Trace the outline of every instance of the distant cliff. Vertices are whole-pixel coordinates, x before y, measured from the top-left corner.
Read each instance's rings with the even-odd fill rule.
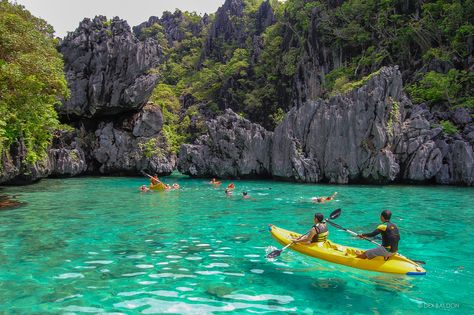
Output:
[[[182,172],[193,176],[238,177],[271,177],[302,182],[357,183],[428,183],[474,185],[473,125],[471,120],[465,121],[465,132],[452,137],[444,134],[431,113],[425,108],[413,105],[403,92],[401,74],[396,67],[382,69],[371,77],[361,86],[343,95],[337,95],[327,100],[309,101],[291,110],[273,132],[269,132],[229,111],[217,119],[209,122],[209,133],[203,136],[194,145],[182,145],[177,168]]]
[[[175,157],[168,152],[166,140],[162,134],[163,118],[159,105],[146,105],[159,76],[152,71],[164,60],[161,48],[154,39],[148,38],[141,41],[134,36],[126,22],[117,18],[109,20],[102,16],[92,19],[84,19],[76,30],[68,35],[60,44],[59,51],[63,54],[66,77],[72,96],[57,109],[61,120],[70,124],[70,130],[57,131],[47,157],[41,161],[33,164],[26,163],[26,149],[21,141],[13,144],[10,156],[4,160],[1,182],[12,184],[26,184],[48,176],[74,176],[84,174],[108,174],[137,175],[142,170],[162,174],[171,174],[175,164]]]
[[[48,176],[74,176],[83,174],[138,175],[142,170],[167,175],[177,167],[182,172],[195,176],[272,178],[304,182],[353,183],[428,183],[473,185],[473,143],[474,37],[471,12],[454,3],[433,3],[398,1],[306,1],[301,0],[275,1],[226,0],[216,13],[202,16],[178,10],[151,17],[131,30],[126,21],[100,16],[82,21],[77,29],[61,41],[58,48],[64,59],[64,70],[71,96],[57,110],[61,122],[70,126],[56,131],[47,160],[26,163],[27,149],[21,139],[13,143],[4,155],[0,183],[23,184]]]

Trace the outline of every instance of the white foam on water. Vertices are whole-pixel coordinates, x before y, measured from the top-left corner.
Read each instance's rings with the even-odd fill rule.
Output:
[[[261,255],[253,254],[246,254],[248,255],[244,255],[244,257],[253,258],[259,258],[260,256]]]
[[[143,275],[147,273],[144,272],[138,272],[134,273],[129,273],[123,274],[120,276],[127,277],[132,277],[140,275]]]
[[[140,269],[147,269],[155,267],[153,266],[155,265],[147,264],[139,264],[134,266]]]
[[[203,267],[207,268],[221,267],[224,268],[229,267],[229,264],[225,263],[212,263],[206,266]]]
[[[202,258],[197,256],[190,256],[192,257],[187,257],[184,259],[193,261],[198,260],[202,260]]]
[[[95,266],[76,266],[73,268],[78,269],[94,269],[97,267]]]
[[[213,257],[220,257],[218,258],[230,257],[229,255],[221,254],[211,254],[208,256]]]
[[[237,273],[223,272],[223,274],[233,276],[243,277],[246,275],[242,273]]]
[[[168,297],[178,297],[179,293],[174,291],[160,290],[155,290],[157,291],[152,291],[148,293],[159,296]]]
[[[138,284],[147,285],[155,284],[158,282],[154,281],[141,281],[137,283],[140,283]]]
[[[144,298],[120,302],[113,305],[114,307],[119,308],[134,309],[149,306],[141,311],[142,314],[164,314],[169,313],[178,314],[201,315],[208,315],[225,312],[232,312],[239,311],[239,313],[245,312],[249,309],[257,309],[269,312],[284,312],[288,313],[297,311],[296,307],[291,308],[273,305],[239,302],[227,303],[223,303],[223,305],[211,305],[217,302],[210,299],[194,297],[190,297],[186,300],[196,302],[201,302],[201,304],[197,303],[191,303],[172,301],[161,300],[152,298]]]
[[[126,256],[126,258],[131,259],[140,259],[145,257],[145,255],[128,255],[130,256]]]
[[[80,294],[77,294],[73,295],[67,296],[63,298],[61,298],[55,301],[59,303],[67,300],[71,300],[71,299],[83,297],[84,296]]]
[[[170,255],[166,256],[166,258],[173,259],[181,259],[182,257],[183,256],[175,255]]]
[[[264,273],[264,270],[258,269],[251,269],[250,271],[253,273],[257,274],[261,274]]]
[[[184,292],[193,291],[195,290],[193,288],[183,287],[177,287],[176,290]]]
[[[202,275],[211,275],[222,274],[222,272],[218,271],[197,271],[194,273]]]
[[[150,274],[149,277],[154,278],[195,278],[198,276],[192,275],[181,274],[165,273],[158,273],[156,274]]]
[[[210,246],[210,244],[202,243],[200,244],[195,245],[198,247],[206,247]]]
[[[83,277],[85,276],[80,273],[66,273],[53,277],[56,279],[62,279],[79,278],[85,278]]]
[[[84,263],[91,264],[100,264],[105,265],[113,263],[113,261],[109,260],[97,260],[95,261],[87,261]]]
[[[169,263],[167,262],[160,262],[155,265],[166,265]]]
[[[131,291],[129,292],[120,292],[116,295],[121,296],[133,296],[141,294],[144,294],[148,292],[142,291]]]

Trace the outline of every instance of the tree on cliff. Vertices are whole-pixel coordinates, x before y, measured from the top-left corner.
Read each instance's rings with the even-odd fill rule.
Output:
[[[28,152],[27,158],[28,162],[33,162],[44,156],[45,150],[50,142],[54,128],[58,126],[58,119],[54,106],[59,103],[60,99],[68,96],[67,83],[64,76],[62,59],[55,47],[58,41],[53,38],[53,28],[43,20],[33,16],[22,6],[3,0],[0,3],[0,149],[2,153],[9,149],[11,145],[17,141],[23,142]]]

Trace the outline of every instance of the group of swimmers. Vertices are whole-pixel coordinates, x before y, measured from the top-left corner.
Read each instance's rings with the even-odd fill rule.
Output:
[[[149,191],[155,186],[161,184],[164,186],[162,190],[168,191],[171,190],[176,190],[180,189],[179,184],[175,183],[171,186],[160,181],[156,174],[153,176],[148,175],[150,179],[150,188],[145,185],[140,186],[140,191],[145,192]],[[334,200],[334,199],[338,192],[334,192],[331,196],[325,197],[315,197],[311,198],[312,202],[317,203],[323,203]],[[234,183],[230,183],[226,188],[224,192],[228,197],[233,195],[233,191],[235,187]],[[212,178],[209,184],[216,186],[214,187],[218,187],[223,183],[215,179],[217,178]],[[245,190],[242,194],[242,199],[253,199]]]
[[[234,183],[230,183],[226,188],[224,192],[227,197],[229,197],[233,195],[233,191],[235,188],[235,187]],[[219,187],[222,183],[221,181],[217,181],[215,178],[211,178],[213,179],[208,183],[215,186],[213,187]],[[244,191],[243,193],[242,191],[242,198],[245,199],[253,199],[255,198],[251,198],[248,192]]]

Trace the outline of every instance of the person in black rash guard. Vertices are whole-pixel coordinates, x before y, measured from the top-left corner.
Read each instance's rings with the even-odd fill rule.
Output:
[[[322,221],[324,221],[324,217],[322,213],[316,213],[314,217],[314,224],[310,231],[308,235],[303,235],[293,240],[294,243],[304,243],[308,244],[315,243],[322,243],[326,241],[329,233],[326,223]]]
[[[400,238],[398,227],[394,224],[390,222],[391,215],[392,215],[390,210],[383,210],[381,214],[380,219],[382,222],[373,232],[369,233],[359,234],[358,237],[373,237],[379,234],[383,235],[382,236],[382,246],[377,247],[373,249],[368,250],[362,253],[357,255],[357,258],[366,259],[371,259],[378,256],[383,256],[386,261],[390,257],[398,252],[398,245]]]

